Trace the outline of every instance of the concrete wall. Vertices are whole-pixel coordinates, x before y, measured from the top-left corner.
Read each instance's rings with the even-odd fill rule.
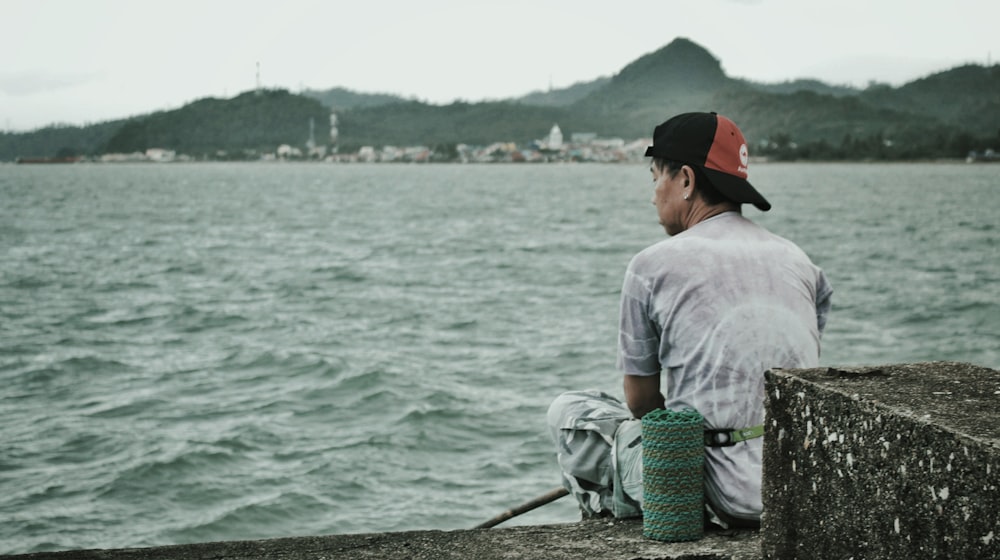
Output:
[[[764,514],[761,537],[763,557],[784,559],[801,558],[1000,558],[1000,372],[967,364],[938,362],[851,369],[774,370],[767,373],[767,415],[764,467]]]

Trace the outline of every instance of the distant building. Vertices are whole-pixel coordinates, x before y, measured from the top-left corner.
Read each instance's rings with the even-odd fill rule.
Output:
[[[174,150],[170,150],[159,148],[151,148],[146,150],[145,155],[149,161],[162,163],[175,161],[176,153]]]
[[[339,133],[338,118],[336,113],[331,112],[329,117],[330,125],[330,143],[332,153],[337,153],[337,148],[339,137]]]
[[[563,143],[563,135],[561,130],[557,124],[554,124],[548,136],[547,144],[547,148],[551,150],[561,150]]]
[[[328,147],[324,145],[319,145],[308,148],[307,155],[311,159],[324,159],[327,154]]]
[[[608,138],[604,139],[596,138],[589,143],[592,147],[607,149],[619,149],[624,148],[625,144],[624,140],[620,138]]]
[[[402,157],[402,150],[395,146],[391,145],[382,146],[382,149],[378,156],[378,161],[383,162],[392,162],[396,161]]]
[[[143,161],[147,161],[147,156],[142,152],[134,152],[130,153],[105,153],[100,158],[100,162],[111,163],[130,162]]]
[[[303,154],[301,149],[291,146],[287,144],[282,144],[276,149],[277,157],[282,159],[301,158]]]

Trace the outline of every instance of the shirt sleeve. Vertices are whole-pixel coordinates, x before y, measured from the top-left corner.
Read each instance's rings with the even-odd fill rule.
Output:
[[[622,373],[630,375],[647,376],[660,373],[661,369],[659,357],[661,333],[659,327],[649,314],[651,294],[647,281],[633,271],[634,260],[626,273],[621,295],[617,366]]]
[[[818,276],[816,291],[816,300],[817,322],[818,330],[821,336],[824,331],[829,313],[831,308],[833,290],[824,273],[820,269]]]

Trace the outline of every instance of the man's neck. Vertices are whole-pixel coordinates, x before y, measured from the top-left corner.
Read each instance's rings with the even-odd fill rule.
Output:
[[[732,212],[741,213],[741,209],[740,205],[729,201],[713,205],[706,205],[699,198],[692,206],[691,210],[688,215],[687,225],[686,229],[690,228],[698,223],[727,212]]]

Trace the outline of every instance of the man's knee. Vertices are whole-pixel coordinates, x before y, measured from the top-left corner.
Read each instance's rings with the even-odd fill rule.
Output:
[[[573,408],[573,404],[579,402],[580,398],[578,391],[564,393],[555,398],[550,405],[547,414],[547,422],[550,428],[554,430],[558,430],[567,427],[567,423],[565,420],[569,415],[569,411]]]

